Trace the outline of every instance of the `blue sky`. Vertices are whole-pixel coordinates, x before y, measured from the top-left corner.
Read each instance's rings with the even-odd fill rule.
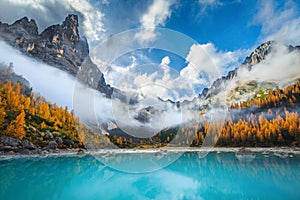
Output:
[[[113,63],[109,63],[109,70],[101,66],[101,58],[92,57],[104,74],[107,82],[122,89],[137,88],[137,84],[141,84],[141,80],[146,80],[150,83],[165,85],[173,90],[179,91],[177,99],[196,96],[203,87],[209,87],[213,80],[225,74],[230,70],[237,67],[258,45],[269,40],[275,40],[285,44],[300,45],[300,0],[292,0],[206,0],[105,0],[29,0],[25,1],[17,0],[1,0],[0,5],[0,21],[12,23],[16,20],[25,16],[36,20],[40,32],[49,25],[61,23],[68,14],[74,13],[79,15],[80,31],[88,40],[91,50],[96,49],[103,41],[125,31],[136,29],[136,33],[127,39],[128,44],[135,42],[142,44],[146,47],[157,40],[164,33],[158,28],[172,30],[194,40],[194,44],[179,40],[177,36],[169,38],[170,42],[176,44],[176,48],[185,53],[180,55],[173,52],[153,48],[137,49],[120,55]],[[131,78],[127,85],[115,85],[119,77],[129,73]],[[138,67],[147,65],[152,66],[157,65],[159,69],[156,74],[150,69],[139,70]],[[184,86],[177,83],[182,77],[188,84],[188,89],[184,93]],[[178,78],[170,75],[170,71],[176,71]],[[100,49],[99,55],[106,51],[106,49]],[[190,87],[194,89],[192,94]]]
[[[253,48],[253,46],[263,42],[260,37],[262,33],[262,23],[255,23],[255,19],[263,5],[273,7],[275,13],[283,12],[289,4],[293,4],[294,16],[299,17],[299,1],[295,0],[293,1],[279,0],[275,1],[239,0],[229,0],[225,1],[209,0],[189,0],[191,1],[177,0],[170,7],[170,16],[165,20],[164,25],[157,25],[159,26],[175,30],[183,33],[191,37],[201,44],[210,42],[217,46],[219,50],[230,51],[238,49]],[[149,7],[153,1],[108,1],[110,4],[104,4],[99,1],[95,1],[97,6],[101,9],[107,18],[105,21],[108,33],[112,34],[132,28],[138,28],[140,25],[139,20]],[[269,23],[268,20],[263,23]]]
[[[266,33],[270,35],[284,25],[288,26],[289,21],[299,17],[299,1],[289,1],[281,0],[277,1],[237,0],[224,1],[210,0],[193,0],[187,1],[180,0],[172,2],[169,8],[169,14],[162,24],[157,24],[157,26],[166,28],[181,32],[194,39],[200,44],[212,43],[217,52],[231,52],[240,51],[233,66],[229,64],[228,70],[224,70],[224,72],[238,66],[252,50],[260,44],[270,39]],[[114,34],[132,28],[138,28],[142,26],[140,20],[154,2],[152,1],[115,1],[111,1],[107,5],[95,0],[97,7],[102,10],[106,17],[104,24],[107,28],[106,34]],[[153,62],[160,62],[163,56],[169,56],[172,61],[172,67],[179,70],[185,67],[184,58],[180,59],[172,54],[159,52],[158,54],[148,53],[148,57],[152,58]],[[265,28],[273,16],[283,19],[274,19],[278,24],[268,30]],[[270,18],[263,19],[264,11],[267,16],[269,11]],[[300,42],[296,40],[292,40],[293,45]],[[287,17],[283,16],[279,17],[280,14],[284,15],[286,11]],[[287,12],[292,10],[292,14]],[[284,37],[279,39],[284,41]]]

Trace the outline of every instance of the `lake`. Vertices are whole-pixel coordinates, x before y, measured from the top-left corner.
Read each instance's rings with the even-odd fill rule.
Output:
[[[174,155],[163,155],[168,159],[176,158],[166,166],[151,172],[139,173],[131,173],[114,169],[111,165],[107,166],[91,155],[77,156],[55,156],[0,159],[0,178],[1,182],[0,193],[0,199],[300,199],[300,155],[290,155],[286,158],[281,158],[272,154],[266,155],[259,152],[253,161],[241,161],[237,159],[234,153],[220,153],[212,152],[204,157],[195,152],[189,152],[178,156],[173,153],[168,153]],[[109,159],[133,169],[137,166],[142,166],[140,162],[145,163],[145,159],[160,160],[164,158],[156,155],[123,154],[110,156]]]

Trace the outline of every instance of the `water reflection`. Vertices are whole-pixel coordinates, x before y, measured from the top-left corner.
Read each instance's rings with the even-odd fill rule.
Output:
[[[250,162],[240,162],[233,153],[210,153],[204,157],[196,153],[185,153],[173,163],[167,167],[151,173],[132,174],[116,170],[102,164],[98,159],[88,155],[81,157],[59,157],[27,158],[0,160],[0,178],[1,182],[0,199],[202,199],[213,199],[221,197],[225,199],[239,199],[243,198],[254,199],[260,198],[273,199],[297,199],[300,182],[300,155],[289,156],[283,159],[270,153],[266,154],[257,153],[255,159]],[[122,165],[127,168],[143,167],[147,169],[146,163],[155,162],[160,162],[161,158],[154,154],[129,154],[101,155],[101,159],[107,159],[115,165]],[[163,156],[163,160],[173,159],[174,153],[160,152]],[[264,157],[269,154],[268,158]]]

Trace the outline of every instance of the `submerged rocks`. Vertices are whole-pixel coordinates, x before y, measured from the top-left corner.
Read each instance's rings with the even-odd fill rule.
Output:
[[[243,161],[249,162],[255,159],[256,155],[256,153],[251,151],[244,148],[236,152],[236,154],[235,154],[238,160]]]
[[[10,137],[5,136],[1,136],[0,139],[0,143],[3,143],[4,145],[13,146],[15,147],[21,144],[21,141],[18,139]]]
[[[274,155],[280,157],[278,158],[283,158],[283,159],[288,157],[290,155],[286,152],[280,151],[278,152],[274,152]]]
[[[81,148],[80,148],[77,153],[77,155],[84,155],[85,154],[85,150]]]

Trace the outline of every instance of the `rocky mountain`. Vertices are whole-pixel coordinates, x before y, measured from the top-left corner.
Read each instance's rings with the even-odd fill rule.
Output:
[[[243,63],[243,65],[246,65],[251,66],[260,62],[264,60],[267,55],[272,51],[272,46],[276,43],[273,41],[269,41],[262,44],[253,51],[250,55],[251,56],[246,57],[246,58]]]
[[[250,71],[252,67],[252,66],[264,60],[267,55],[272,51],[272,46],[276,43],[273,41],[269,41],[262,44],[255,49],[250,55],[251,56],[246,57],[242,65],[236,68],[233,70],[229,71],[227,75],[222,77],[215,80],[210,88],[205,88],[199,96],[199,98],[204,99],[206,99],[218,93],[221,89],[222,84],[227,81],[232,79],[237,76],[238,70],[238,68],[240,68],[247,67]]]
[[[270,54],[273,50],[275,50],[274,46],[278,44],[274,41],[267,41],[256,48],[250,55],[250,56],[246,57],[243,63],[238,67],[231,71],[229,71],[227,75],[222,77],[215,80],[210,88],[205,88],[199,96],[198,98],[202,99],[206,99],[211,97],[219,93],[222,88],[221,86],[227,81],[233,79],[237,76],[238,72],[238,69],[245,68],[247,68],[250,72],[251,70],[253,65],[257,64],[265,60],[266,56]],[[289,52],[296,51],[296,50],[300,51],[300,46],[294,46],[289,45],[288,47],[287,45]]]
[[[106,84],[103,74],[92,61],[89,56],[89,47],[86,38],[80,36],[78,29],[79,24],[77,15],[68,15],[63,23],[50,26],[40,33],[38,32],[38,28],[36,23],[33,19],[29,20],[26,16],[10,25],[9,24],[0,22],[0,38],[21,51],[25,54],[36,59],[38,59],[48,64],[56,67],[71,74],[71,75],[76,76],[84,83],[90,87],[98,90],[103,93],[108,97],[111,97],[114,88],[110,87],[110,85]]]
[[[242,64],[233,70],[229,71],[226,76],[223,76],[215,80],[209,88],[204,88],[200,94],[191,101],[186,100],[182,102],[174,102],[170,100],[165,101],[161,99],[160,100],[170,104],[172,104],[179,108],[181,107],[185,107],[193,109],[202,109],[207,107],[207,104],[202,102],[209,102],[213,97],[218,95],[222,90],[224,90],[223,86],[227,83],[234,79],[238,74],[239,69],[245,69],[250,71],[252,70],[252,66],[257,64],[265,60],[266,56],[270,54],[276,48],[274,48],[277,42],[273,41],[267,41],[259,46],[247,57],[245,59]],[[247,88],[252,88],[258,85],[253,81],[248,82],[242,89],[247,90]],[[288,45],[290,46],[286,46],[290,52],[295,51],[300,51],[300,46],[294,46]],[[242,93],[246,93],[248,91],[241,91]],[[240,90],[237,87],[236,90]]]

